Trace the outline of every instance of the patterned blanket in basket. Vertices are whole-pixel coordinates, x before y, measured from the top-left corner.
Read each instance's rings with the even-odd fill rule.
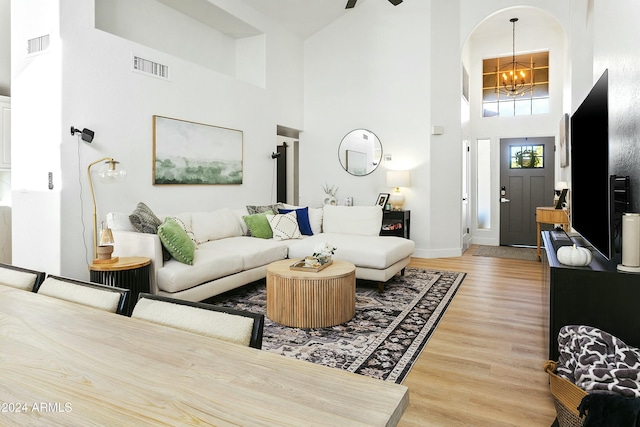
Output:
[[[559,357],[557,368],[557,374],[567,379],[586,391],[611,391],[630,397],[640,397],[640,350],[634,347],[628,346],[624,342],[608,333],[593,327],[572,325],[562,327],[558,335]]]

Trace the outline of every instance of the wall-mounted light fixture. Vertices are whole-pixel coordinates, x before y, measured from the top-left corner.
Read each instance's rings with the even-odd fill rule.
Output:
[[[81,139],[87,143],[91,143],[94,138],[95,132],[89,129],[85,128],[82,130],[77,129],[73,126],[71,126],[71,135],[73,136],[77,133],[81,133]]]

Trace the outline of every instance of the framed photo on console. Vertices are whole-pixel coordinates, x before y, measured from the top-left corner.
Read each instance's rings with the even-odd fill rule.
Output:
[[[390,195],[389,193],[379,193],[376,204],[380,206],[384,209],[386,208],[386,205]]]

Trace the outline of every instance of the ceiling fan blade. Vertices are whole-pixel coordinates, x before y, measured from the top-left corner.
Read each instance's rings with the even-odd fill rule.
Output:
[[[346,9],[349,9],[354,7],[357,1],[358,0],[348,0],[346,5]]]
[[[403,2],[403,0],[389,0],[391,4],[392,3],[395,7],[396,6]]]

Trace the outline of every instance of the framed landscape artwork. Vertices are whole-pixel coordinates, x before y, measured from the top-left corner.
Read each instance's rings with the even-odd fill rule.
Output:
[[[243,131],[153,115],[153,184],[213,185],[218,184],[242,184],[243,178]]]

